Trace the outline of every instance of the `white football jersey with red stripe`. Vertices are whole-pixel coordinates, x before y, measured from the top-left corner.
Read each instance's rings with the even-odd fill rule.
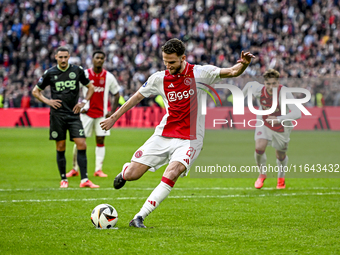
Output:
[[[87,110],[86,114],[92,118],[97,118],[102,117],[106,115],[108,111],[108,105],[109,91],[114,95],[119,92],[120,88],[116,79],[111,73],[104,69],[102,71],[99,75],[95,73],[92,68],[85,70],[86,76],[93,82],[94,88],[94,92],[90,100],[84,108]],[[87,88],[83,86],[83,93],[85,98],[87,92]]]
[[[161,95],[166,109],[166,113],[160,123],[155,130],[155,134],[167,137],[192,140],[199,139],[203,139],[205,127],[205,115],[202,115],[202,107],[206,102],[206,98],[208,87],[205,85],[211,85],[220,80],[220,68],[210,65],[194,65],[187,63],[183,72],[172,76],[168,70],[157,72],[150,77],[138,91],[145,97],[152,95]]]

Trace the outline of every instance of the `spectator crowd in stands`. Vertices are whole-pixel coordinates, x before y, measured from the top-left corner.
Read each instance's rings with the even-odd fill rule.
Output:
[[[31,90],[45,70],[56,64],[54,57],[55,49],[60,46],[68,46],[72,52],[69,62],[88,68],[91,66],[91,54],[96,49],[101,49],[107,53],[105,68],[114,74],[122,87],[121,94],[127,99],[156,71],[164,68],[161,57],[161,47],[168,39],[176,37],[184,41],[187,46],[187,61],[196,64],[211,64],[221,67],[228,67],[236,63],[242,50],[249,51],[257,57],[248,68],[242,78],[231,81],[242,87],[246,79],[253,80],[269,68],[277,69],[283,78],[287,78],[287,84],[307,88],[314,95],[310,105],[340,105],[340,86],[338,80],[340,76],[340,16],[339,1],[321,0],[194,0],[33,0],[0,0],[0,107],[44,107],[42,103],[32,99]],[[228,95],[224,91],[220,91],[225,99]]]

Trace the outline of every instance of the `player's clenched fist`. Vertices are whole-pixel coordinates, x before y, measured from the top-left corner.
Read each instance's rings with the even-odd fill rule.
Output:
[[[116,121],[113,119],[109,117],[110,118],[105,119],[104,121],[100,122],[100,125],[103,130],[107,130],[111,129],[114,124]]]

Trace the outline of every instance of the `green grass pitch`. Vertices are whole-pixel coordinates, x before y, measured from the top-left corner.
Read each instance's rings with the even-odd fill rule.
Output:
[[[286,178],[286,190],[275,190],[276,178],[267,179],[263,189],[257,190],[253,187],[255,178],[180,178],[169,196],[145,221],[146,229],[129,228],[128,223],[138,211],[153,189],[160,181],[164,168],[160,169],[155,173],[148,172],[140,180],[127,183],[125,187],[117,191],[112,188],[112,181],[125,162],[129,161],[133,153],[154,131],[150,129],[115,129],[106,140],[106,156],[103,170],[110,178],[93,177],[94,165],[94,137],[87,139],[88,170],[90,178],[93,182],[100,185],[99,189],[79,189],[80,177],[69,178],[69,189],[59,189],[59,176],[56,163],[55,142],[48,140],[48,129],[0,129],[0,167],[1,171],[0,186],[0,254],[340,254],[340,178]],[[290,163],[298,165],[305,164],[340,164],[339,132],[303,132],[293,131],[288,154]],[[207,131],[204,148],[199,158],[200,162],[214,162],[214,157],[224,155],[224,162],[237,166],[254,164],[253,154],[254,150],[253,131],[225,131]],[[119,212],[118,229],[96,230],[89,219],[93,208],[100,203],[112,204]],[[67,171],[71,169],[73,143],[68,141],[66,154],[67,160]],[[274,148],[267,148],[268,163],[275,164]],[[221,177],[229,177],[225,174]]]

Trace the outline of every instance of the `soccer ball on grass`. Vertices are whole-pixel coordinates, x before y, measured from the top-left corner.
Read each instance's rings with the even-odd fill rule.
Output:
[[[118,220],[118,214],[115,208],[112,206],[108,204],[100,204],[94,208],[91,214],[91,220],[94,226],[99,229],[106,229],[113,228],[116,224]]]

